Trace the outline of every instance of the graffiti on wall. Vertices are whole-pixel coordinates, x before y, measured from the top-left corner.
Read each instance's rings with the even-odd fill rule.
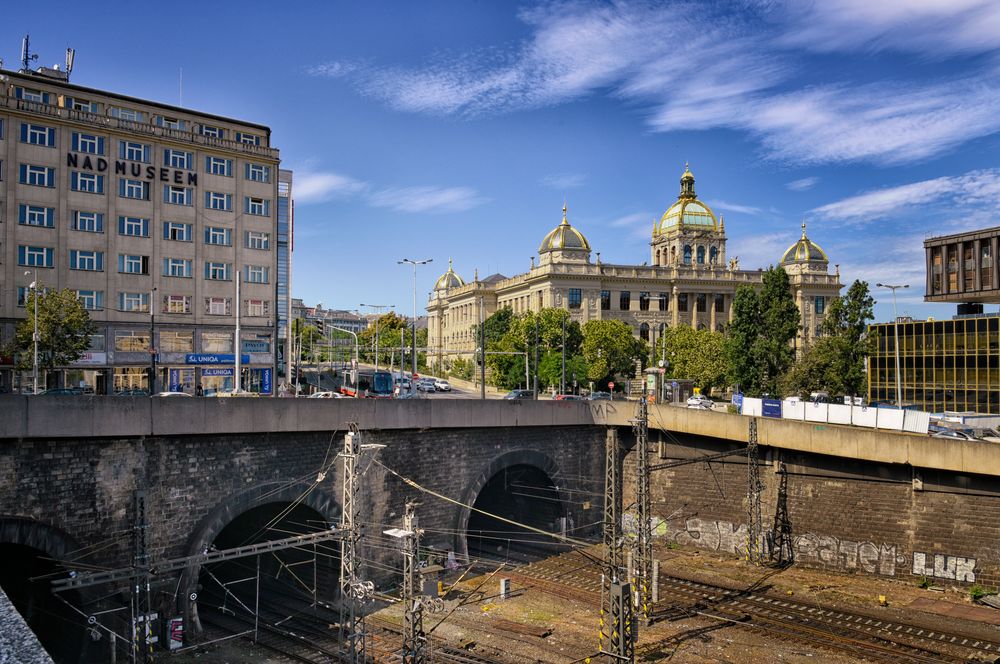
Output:
[[[821,534],[805,533],[793,537],[793,548],[796,560],[811,565],[839,571],[859,571],[886,576],[895,576],[898,570],[911,571],[915,575],[969,582],[976,581],[976,559],[949,555],[914,552],[910,568],[910,557],[899,551],[895,544],[866,541],[854,541]],[[690,545],[710,550],[743,556],[746,552],[748,532],[746,525],[722,520],[715,520],[693,517],[680,521],[665,521],[654,518],[652,525],[655,536],[668,538],[682,545]]]

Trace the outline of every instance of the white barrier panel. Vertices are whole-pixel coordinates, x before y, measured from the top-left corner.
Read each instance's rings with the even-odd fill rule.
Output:
[[[852,419],[852,424],[856,426],[875,428],[877,424],[877,416],[878,410],[876,407],[862,406],[853,406],[851,415]]]
[[[850,425],[852,413],[851,411],[852,407],[847,405],[839,404],[828,404],[828,422],[832,424]]]
[[[902,430],[904,421],[904,411],[899,409],[877,408],[877,428],[886,429]]]
[[[789,419],[801,421],[804,419],[805,405],[801,400],[794,399],[796,400],[784,400],[782,403],[782,415],[783,419]]]
[[[805,403],[805,420],[807,421],[824,423],[828,421],[828,404],[814,402]]]
[[[910,410],[905,410],[904,415],[903,430],[921,434],[927,434],[929,428],[930,414],[926,412]]]
[[[756,398],[750,398],[744,397],[743,399],[742,414],[748,416],[762,416],[762,399]]]

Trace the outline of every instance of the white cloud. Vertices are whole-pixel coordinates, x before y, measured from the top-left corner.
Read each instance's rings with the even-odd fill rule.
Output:
[[[798,239],[797,235],[791,232],[777,232],[775,233],[757,234],[735,238],[731,238],[727,246],[727,259],[739,258],[740,269],[751,270],[778,264],[784,252]]]
[[[351,177],[333,172],[305,171],[295,171],[293,183],[293,197],[297,203],[304,204],[323,202],[334,198],[351,196],[366,190],[367,184]]]
[[[818,177],[807,177],[786,183],[786,188],[793,191],[805,191],[811,189],[818,183],[819,179]]]
[[[976,170],[960,176],[946,176],[867,192],[815,208],[813,212],[826,219],[856,224],[893,216],[915,206],[935,204],[941,202],[953,202],[956,206],[1000,208],[1000,169]]]
[[[338,78],[343,77],[357,70],[359,65],[353,63],[336,61],[324,63],[306,68],[306,73],[312,76],[330,78]]]
[[[389,208],[399,212],[416,213],[450,213],[466,211],[484,203],[488,200],[481,196],[473,189],[466,187],[409,186],[411,187],[388,187],[371,193],[368,197],[368,201],[372,206]]]
[[[645,212],[637,212],[622,216],[608,222],[608,225],[614,227],[625,227],[635,225],[648,225],[651,229],[653,219],[652,215]]]
[[[714,200],[712,201],[707,201],[708,205],[712,208],[749,215],[757,215],[763,211],[757,207],[737,204],[719,200]]]
[[[541,178],[540,183],[545,187],[557,190],[562,190],[580,187],[586,182],[586,175],[578,173],[557,173],[547,175]]]

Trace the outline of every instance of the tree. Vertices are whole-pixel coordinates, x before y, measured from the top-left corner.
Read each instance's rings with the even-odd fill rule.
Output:
[[[600,381],[611,376],[627,374],[632,375],[635,361],[644,357],[647,351],[645,342],[635,338],[631,327],[623,321],[611,319],[589,320],[582,328],[583,339],[582,354],[588,368],[587,378],[594,381]]]
[[[310,324],[303,318],[295,318],[292,323],[292,336],[294,344],[299,344],[298,348],[299,356],[298,361],[305,361],[311,358],[315,357],[315,352],[321,342],[322,336],[316,326]]]
[[[539,363],[539,377],[540,389],[546,389],[550,387],[560,388],[562,377],[562,351],[549,351],[541,359]],[[566,369],[565,378],[567,391],[572,391],[574,376],[578,384],[583,382],[588,373],[586,360],[581,355],[566,355]]]
[[[91,320],[88,312],[79,301],[74,290],[67,289],[38,292],[32,288],[26,299],[25,309],[30,315],[18,324],[13,339],[6,350],[7,354],[13,355],[18,369],[25,370],[33,368],[33,345],[35,300],[37,296],[38,310],[38,362],[40,369],[46,370],[69,365],[79,359],[90,346],[90,336],[97,333],[97,327]]]
[[[759,351],[757,358],[762,364],[762,388],[764,392],[775,395],[779,393],[779,380],[788,370],[794,361],[795,353],[792,343],[798,333],[801,317],[791,292],[787,274],[781,266],[768,268],[763,275],[760,299],[761,315],[761,333],[757,341]]]
[[[378,358],[379,364],[388,367],[393,353],[398,359],[401,336],[401,331],[409,331],[408,321],[394,312],[389,312],[380,316],[358,335],[362,358],[369,362],[375,362],[375,353],[376,337],[378,344]],[[402,338],[409,338],[408,334]],[[409,341],[405,344],[409,347]]]
[[[758,348],[757,342],[763,326],[761,314],[760,297],[756,290],[749,286],[740,286],[732,299],[732,318],[727,330],[725,349],[729,370],[729,381],[746,395],[756,395],[761,393],[763,384],[762,367],[757,358]]]
[[[704,394],[710,394],[713,389],[725,387],[729,367],[725,350],[726,340],[723,334],[708,330],[695,330],[686,325],[666,328],[657,345],[656,353],[657,357],[665,355],[669,362],[664,377],[679,379],[692,379]]]

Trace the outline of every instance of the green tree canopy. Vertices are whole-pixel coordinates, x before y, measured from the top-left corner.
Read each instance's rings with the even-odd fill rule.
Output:
[[[728,326],[725,348],[729,373],[729,380],[734,386],[747,395],[761,394],[763,381],[762,367],[757,358],[758,349],[757,342],[762,330],[762,326],[760,296],[755,289],[749,286],[740,286],[733,297],[731,321]]]
[[[665,356],[669,364],[664,375],[669,378],[693,380],[703,393],[710,394],[713,389],[725,387],[729,368],[726,350],[726,339],[722,333],[706,330],[694,330],[689,326],[683,325],[675,327],[667,327],[656,345],[655,354],[657,358]]]
[[[70,289],[39,291],[33,289],[27,294],[25,310],[30,315],[18,323],[13,340],[8,345],[7,352],[15,357],[16,366],[21,370],[33,368],[33,343],[35,302],[37,297],[38,313],[38,332],[39,368],[48,369],[69,365],[79,359],[90,346],[90,336],[97,333],[97,327],[91,320],[88,312],[78,300],[76,293]]]
[[[635,361],[643,358],[648,351],[645,342],[635,338],[631,327],[623,321],[613,319],[589,320],[582,328],[583,337],[582,354],[588,368],[587,378],[593,381],[598,381],[618,375],[632,375]]]
[[[358,335],[362,358],[369,362],[374,362],[375,356],[376,336],[378,343],[379,364],[388,366],[393,355],[398,359],[401,336],[401,331],[409,329],[408,321],[394,312],[389,312],[380,316]],[[404,336],[409,346],[408,333]]]

